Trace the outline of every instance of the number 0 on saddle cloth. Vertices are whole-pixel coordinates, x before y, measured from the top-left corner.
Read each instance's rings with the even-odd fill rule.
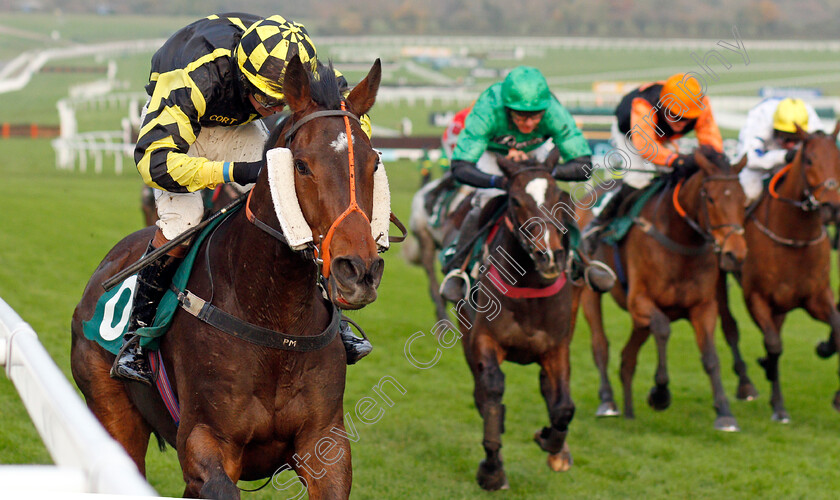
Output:
[[[136,286],[137,274],[127,278],[118,286],[103,294],[98,301],[91,319],[83,323],[83,328],[85,337],[96,342],[113,354],[117,354],[122,344],[122,337],[128,326],[130,312]],[[177,294],[170,288],[161,300],[152,326],[139,329],[137,333],[141,336],[141,346],[157,351],[160,337],[165,334],[179,305]],[[172,281],[173,288],[183,291],[190,275],[196,255],[204,239],[222,222],[238,210],[243,205],[238,205],[211,223],[197,236],[184,260],[177,271]]]

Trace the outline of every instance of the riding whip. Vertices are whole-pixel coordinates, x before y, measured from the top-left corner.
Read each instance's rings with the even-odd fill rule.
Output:
[[[224,215],[229,211],[244,202],[247,196],[242,196],[211,215],[206,219],[182,233],[158,248],[147,254],[137,261],[102,283],[102,286],[106,292],[110,290],[115,286],[162,256],[175,247],[179,245],[188,239],[194,234],[202,230],[213,221]]]

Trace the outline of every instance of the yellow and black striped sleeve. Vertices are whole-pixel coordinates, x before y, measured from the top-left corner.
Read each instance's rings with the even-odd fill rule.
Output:
[[[146,185],[172,192],[192,192],[230,181],[230,170],[232,166],[229,162],[211,161],[205,158],[188,156],[188,152],[201,130],[200,120],[207,108],[206,98],[196,80],[206,82],[212,80],[211,72],[205,65],[217,58],[230,57],[230,49],[217,49],[213,52],[205,55],[185,67],[157,74],[153,73],[150,79],[154,87],[149,103],[145,119],[141,127],[135,151],[135,160],[139,171]]]

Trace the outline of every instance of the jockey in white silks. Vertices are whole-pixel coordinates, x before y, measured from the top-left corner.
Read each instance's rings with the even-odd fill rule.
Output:
[[[770,98],[763,101],[749,111],[745,124],[739,134],[738,157],[748,156],[746,167],[740,172],[739,177],[749,204],[757,200],[763,189],[764,180],[770,176],[775,169],[790,163],[798,150],[801,141],[797,135],[796,125],[808,132],[823,130],[823,125],[814,108],[800,99],[784,98]]]

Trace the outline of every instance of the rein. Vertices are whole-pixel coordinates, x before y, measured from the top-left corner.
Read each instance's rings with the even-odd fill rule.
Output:
[[[504,296],[511,299],[518,300],[550,297],[555,295],[563,289],[567,281],[565,272],[560,274],[558,278],[546,287],[540,288],[516,287],[505,281],[501,273],[493,262],[489,261],[485,275],[498,291]],[[509,216],[506,213],[502,218],[496,222],[488,236],[486,247],[487,252],[503,224],[514,237],[514,239],[522,245],[522,243],[516,236],[517,232]]]
[[[688,216],[688,214],[679,202],[679,194],[685,179],[681,179],[675,188],[673,196],[673,204],[675,209],[687,224],[705,239],[707,243],[713,245],[715,253],[719,253],[730,236],[744,233],[744,226],[737,224],[726,224],[712,225],[708,209],[709,200],[708,196],[708,192],[705,187],[708,182],[717,181],[739,181],[739,176],[734,174],[730,175],[721,174],[723,175],[710,175],[705,177],[701,183],[700,192],[702,207],[703,218],[705,222],[706,228],[701,227],[699,223]],[[725,235],[722,242],[718,243],[714,238],[712,234],[714,230],[727,228],[731,229]]]
[[[691,218],[678,199],[685,179],[680,179],[674,189],[672,197],[672,203],[675,211],[690,228],[703,238],[704,244],[697,246],[692,246],[681,244],[673,240],[657,229],[654,223],[643,217],[637,217],[634,221],[644,233],[651,237],[667,249],[673,252],[688,256],[697,256],[707,254],[711,248],[716,254],[720,252],[730,236],[737,234],[743,234],[744,230],[743,226],[735,224],[728,224],[712,225],[708,210],[709,198],[705,186],[707,182],[716,181],[730,181],[739,179],[737,175],[714,175],[703,178],[700,189],[702,215],[696,220]],[[718,243],[712,234],[715,229],[730,228],[724,237],[722,242]],[[698,221],[702,218],[705,228]]]
[[[834,178],[829,178],[814,187],[808,184],[805,170],[807,165],[810,165],[811,160],[804,154],[810,140],[804,140],[800,154],[800,167],[799,172],[804,188],[803,192],[804,200],[796,200],[783,197],[777,192],[776,187],[783,177],[792,170],[793,162],[786,165],[773,176],[768,187],[768,191],[773,199],[784,202],[797,207],[806,212],[814,211],[819,209],[821,205],[817,198],[817,194],[823,189],[835,191],[840,190],[840,183]]]
[[[820,189],[838,190],[838,183],[836,179],[830,178],[824,181],[817,186],[813,187],[808,184],[805,169],[806,164],[810,164],[810,159],[805,157],[805,150],[808,144],[807,139],[803,144],[800,154],[800,176],[804,187],[803,192],[804,200],[798,200],[782,197],[777,190],[777,186],[782,180],[793,168],[793,162],[786,165],[773,175],[768,186],[768,192],[771,198],[796,207],[805,212],[812,212],[821,208],[821,203],[815,198]],[[805,240],[781,237],[772,230],[765,224],[761,223],[753,212],[751,219],[760,231],[775,243],[792,248],[803,248],[821,243],[828,235],[825,227],[821,225],[821,231],[817,237]],[[766,209],[769,211],[769,204]]]

